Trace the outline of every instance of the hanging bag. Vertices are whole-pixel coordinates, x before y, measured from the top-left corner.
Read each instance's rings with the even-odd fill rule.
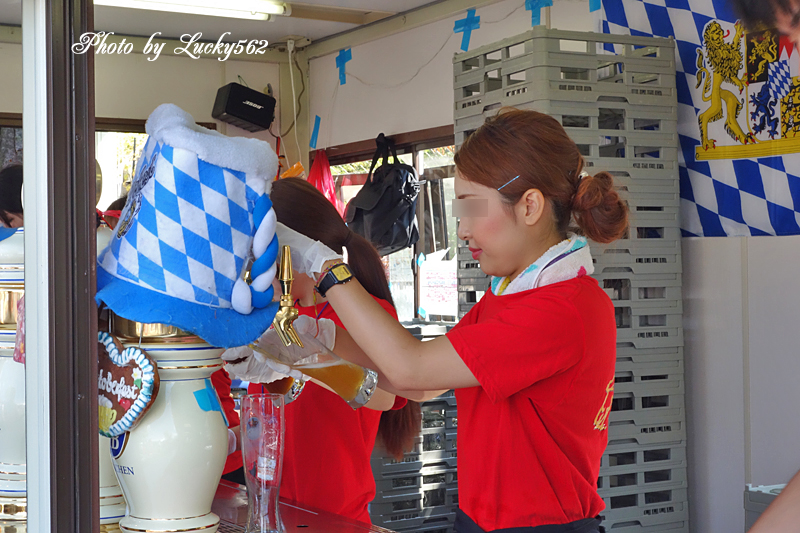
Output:
[[[351,230],[363,236],[375,246],[382,257],[415,244],[419,238],[416,214],[416,207],[420,184],[414,167],[398,162],[395,145],[381,133],[376,140],[377,147],[366,183],[353,199],[348,203],[345,219]]]

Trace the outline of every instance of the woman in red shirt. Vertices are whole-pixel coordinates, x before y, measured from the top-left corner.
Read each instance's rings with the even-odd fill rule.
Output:
[[[375,498],[376,488],[370,464],[370,458],[377,436],[388,453],[401,457],[405,448],[410,448],[420,429],[420,408],[418,404],[378,389],[366,406],[355,410],[333,392],[308,381],[301,394],[285,408],[285,450],[280,492],[281,498],[363,522],[370,523],[368,504]],[[274,182],[270,195],[278,222],[335,250],[347,250],[353,272],[374,304],[397,323],[397,317],[383,266],[375,248],[362,237],[350,231],[333,205],[314,187],[302,179],[288,178]],[[328,301],[314,292],[314,279],[295,271],[292,293],[296,300],[295,305],[300,314],[331,321],[342,328],[342,324]],[[261,385],[251,385],[251,392],[260,392]]]
[[[593,267],[586,238],[607,244],[623,235],[627,227],[627,207],[614,190],[612,176],[603,171],[593,176],[583,172],[584,161],[577,147],[557,121],[538,112],[504,109],[468,137],[455,156],[458,236],[465,241],[483,271],[493,277],[491,289],[447,335],[425,343],[416,340],[374,302],[357,281],[329,272],[342,258],[331,257],[316,274],[318,289],[323,292],[348,331],[336,329],[334,352],[364,366],[378,367],[380,386],[409,398],[423,399],[445,388],[455,388],[459,414],[458,437],[459,509],[455,529],[461,533],[492,531],[537,532],[597,532],[603,503],[596,490],[601,457],[607,444],[607,419],[613,392],[616,333],[613,304],[591,275]],[[334,327],[321,321],[321,328]]]

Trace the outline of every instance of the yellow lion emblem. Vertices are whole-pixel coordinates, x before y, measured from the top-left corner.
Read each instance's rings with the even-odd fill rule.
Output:
[[[716,140],[708,138],[708,123],[722,119],[726,110],[725,130],[735,140],[743,144],[755,142],[753,136],[742,131],[737,119],[745,102],[737,98],[731,91],[721,88],[723,82],[733,83],[742,93],[745,82],[737,75],[742,68],[743,58],[741,50],[741,41],[744,29],[738,21],[735,26],[736,32],[731,43],[724,42],[726,35],[718,21],[712,21],[706,27],[704,34],[704,43],[707,53],[704,59],[702,48],[698,49],[697,66],[698,68],[696,89],[705,81],[702,92],[703,102],[710,102],[710,107],[697,116],[701,133],[701,143],[705,151],[716,146]],[[712,75],[705,65],[707,59],[710,64]]]

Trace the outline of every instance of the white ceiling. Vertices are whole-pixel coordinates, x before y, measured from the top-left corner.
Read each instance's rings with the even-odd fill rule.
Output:
[[[156,32],[161,32],[161,38],[179,38],[184,34],[202,33],[202,40],[216,41],[223,33],[230,32],[225,41],[237,41],[241,39],[265,39],[271,42],[279,42],[289,35],[300,36],[315,40],[354,28],[355,24],[302,19],[289,17],[276,17],[267,22],[159,12],[101,6],[95,6],[95,30],[113,32],[124,35],[149,36]],[[305,4],[311,4],[374,11],[403,12],[433,2],[433,0],[300,0]],[[0,0],[0,24],[21,25],[21,0]]]

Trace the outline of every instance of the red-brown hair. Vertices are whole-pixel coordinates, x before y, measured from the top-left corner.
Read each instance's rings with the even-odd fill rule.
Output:
[[[341,253],[345,247],[348,253],[348,263],[355,277],[369,293],[394,305],[385,272],[379,254],[371,243],[348,228],[331,202],[311,184],[300,178],[287,178],[274,182],[270,196],[278,221],[301,234],[321,242],[336,252]],[[410,400],[402,409],[382,412],[378,435],[385,449],[396,458],[402,457],[404,451],[410,449],[421,428],[421,416],[419,404]]]
[[[464,179],[499,190],[504,202],[509,208],[517,203],[528,189],[538,189],[550,203],[554,214],[556,229],[562,236],[571,230],[599,243],[608,243],[621,237],[627,230],[628,207],[614,189],[612,176],[605,171],[593,175],[583,174],[584,161],[576,145],[558,122],[550,116],[534,111],[503,107],[497,115],[490,118],[465,140],[455,156],[455,164]],[[573,218],[578,227],[569,227]]]

